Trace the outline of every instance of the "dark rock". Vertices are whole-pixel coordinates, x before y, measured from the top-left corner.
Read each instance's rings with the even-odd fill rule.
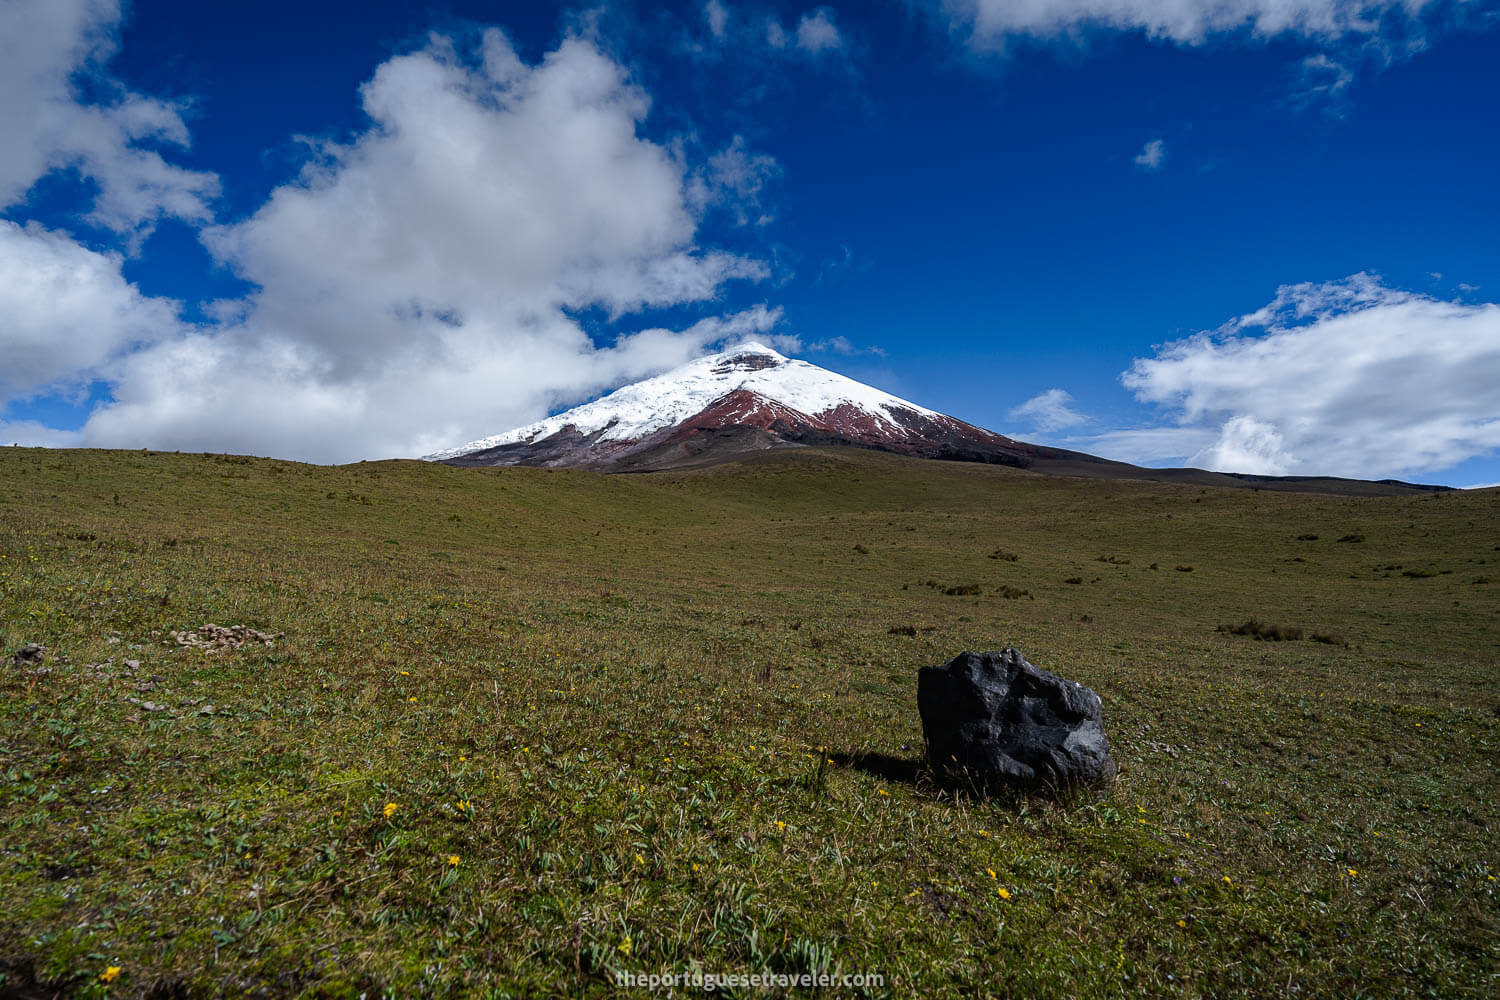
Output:
[[[14,653],[14,662],[16,666],[31,666],[41,664],[45,658],[46,648],[36,643],[27,643]]]
[[[1026,790],[1053,790],[1111,780],[1117,772],[1102,726],[1102,701],[1092,689],[1056,676],[1027,662],[1015,647],[999,652],[963,653],[942,666],[921,668],[918,680],[918,702],[929,763],[940,777],[988,792],[1006,788]]]

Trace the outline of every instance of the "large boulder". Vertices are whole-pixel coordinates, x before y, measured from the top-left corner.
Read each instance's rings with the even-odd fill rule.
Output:
[[[1031,665],[1015,647],[998,652],[963,653],[943,665],[919,670],[918,701],[929,763],[941,778],[978,789],[1056,790],[1111,780],[1117,772],[1102,726],[1102,700],[1093,690]]]

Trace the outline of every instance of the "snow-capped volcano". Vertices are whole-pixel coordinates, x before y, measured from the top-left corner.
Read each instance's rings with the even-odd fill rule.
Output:
[[[1029,459],[1027,446],[923,407],[809,363],[788,358],[760,343],[749,343],[688,363],[664,374],[625,386],[599,399],[532,424],[432,455],[427,458],[463,465],[552,465],[631,470],[668,467],[766,448],[813,444],[853,445],[914,455],[1026,465]]]

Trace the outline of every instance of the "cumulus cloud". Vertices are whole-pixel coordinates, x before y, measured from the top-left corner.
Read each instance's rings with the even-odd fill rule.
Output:
[[[1148,37],[1186,45],[1202,44],[1212,35],[1244,31],[1261,40],[1285,35],[1323,41],[1350,38],[1373,38],[1380,34],[1384,17],[1416,18],[1442,0],[1216,0],[1208,3],[1178,0],[944,0],[940,7],[955,29],[965,34],[976,47],[1001,47],[1010,39],[1075,38],[1090,30],[1140,31]]]
[[[1011,418],[1027,420],[1038,430],[1049,432],[1077,425],[1087,421],[1088,417],[1072,408],[1073,398],[1068,392],[1059,388],[1052,388],[1022,403],[1009,411]]]
[[[1134,163],[1140,168],[1149,172],[1155,172],[1161,169],[1165,162],[1167,155],[1165,143],[1163,139],[1154,139],[1147,142],[1142,149],[1134,158]]]
[[[98,185],[88,216],[91,223],[140,237],[164,216],[202,222],[210,217],[209,204],[219,191],[217,176],[172,165],[152,146],[187,147],[190,135],[176,105],[128,91],[106,74],[105,65],[115,49],[121,14],[119,0],[8,0],[0,5],[0,123],[0,210],[22,202],[37,180],[56,170],[76,170]],[[106,95],[102,100],[84,100],[77,83],[81,77],[89,80],[91,92]]]
[[[1367,478],[1421,475],[1500,448],[1500,304],[1448,302],[1386,286],[1378,277],[1361,273],[1338,282],[1298,284],[1281,288],[1273,302],[1216,330],[1162,346],[1152,358],[1137,359],[1121,380],[1140,400],[1171,408],[1182,430],[1208,438],[1188,462],[1223,471],[1283,474],[1328,474]]]
[[[623,332],[609,349],[597,349],[574,315],[595,309],[614,319],[641,308],[712,302],[728,280],[765,278],[763,262],[698,246],[689,167],[667,149],[638,135],[650,101],[620,66],[587,41],[571,37],[536,65],[524,64],[501,31],[490,30],[476,51],[461,51],[444,36],[381,65],[360,93],[371,127],[347,144],[327,144],[250,219],[206,230],[204,240],[216,257],[258,288],[248,299],[220,310],[230,320],[216,328],[188,331],[121,359],[113,372],[114,401],[94,412],[83,430],[88,442],[101,445],[231,449],[324,461],[426,453],[532,420],[592,392],[684,362],[715,341],[772,331],[780,313],[762,308],[703,320],[684,329]]]
[[[75,385],[98,375],[106,364],[128,349],[171,336],[179,326],[176,303],[144,296],[121,275],[122,256],[86,249],[68,235],[32,223],[24,226],[0,219],[0,381],[0,404],[47,390]]]

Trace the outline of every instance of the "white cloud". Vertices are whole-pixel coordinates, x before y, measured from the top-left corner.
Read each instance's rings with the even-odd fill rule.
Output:
[[[1355,71],[1344,63],[1333,59],[1321,52],[1303,59],[1300,68],[1300,90],[1292,97],[1295,104],[1306,105],[1322,102],[1335,113],[1339,112],[1340,102],[1355,79]]]
[[[96,182],[98,189],[88,218],[97,225],[140,236],[164,216],[203,222],[210,217],[209,202],[218,194],[217,176],[171,165],[150,145],[188,146],[189,134],[177,106],[125,90],[103,70],[113,52],[120,19],[120,0],[5,0],[0,6],[0,136],[0,210],[21,202],[38,179],[56,170],[75,169]],[[93,91],[112,95],[102,102],[83,101],[74,81],[80,75],[89,79]]]
[[[1500,448],[1500,304],[1468,305],[1392,289],[1370,274],[1357,274],[1343,281],[1282,287],[1272,303],[1219,329],[1160,347],[1153,358],[1137,359],[1121,381],[1142,400],[1174,409],[1184,430],[1215,434],[1190,460],[1224,471],[1329,474],[1368,478],[1420,475]]]
[[[1205,449],[1216,437],[1216,431],[1207,428],[1166,426],[1116,430],[1100,434],[1064,439],[1062,445],[1108,458],[1134,464],[1157,466],[1167,463],[1185,465],[1187,457]]]
[[[1370,38],[1380,34],[1382,18],[1391,15],[1414,18],[1439,0],[1150,0],[942,0],[941,7],[954,29],[967,35],[974,47],[1002,47],[1009,39],[1036,39],[1075,38],[1090,30],[1140,31],[1149,37],[1187,45],[1203,44],[1211,35],[1245,31],[1262,40],[1286,34],[1316,40],[1332,40],[1349,37]]]
[[[1033,427],[1044,432],[1051,432],[1086,422],[1088,417],[1072,408],[1073,397],[1067,392],[1059,388],[1052,388],[1022,403],[1009,411],[1009,416],[1030,421]]]
[[[833,13],[827,8],[820,8],[811,13],[803,15],[797,26],[796,35],[797,46],[806,53],[813,55],[836,51],[843,49],[844,41],[834,21]]]
[[[827,7],[819,7],[803,13],[790,28],[784,24],[779,14],[759,4],[741,4],[737,10],[721,0],[708,0],[703,7],[703,18],[710,42],[692,42],[694,52],[705,54],[762,57],[768,52],[813,61],[818,59],[847,55],[847,47],[833,11]]]
[[[770,331],[780,314],[763,308],[701,321],[680,332],[657,329],[622,334],[609,350],[598,349],[571,314],[597,308],[615,319],[636,309],[713,301],[726,281],[766,277],[765,264],[730,253],[698,249],[689,167],[665,148],[637,135],[650,103],[618,65],[585,40],[569,38],[534,67],[523,64],[501,32],[489,31],[477,53],[460,53],[445,37],[381,65],[360,93],[372,126],[347,145],[328,145],[251,218],[204,234],[213,253],[259,289],[242,304],[224,304],[225,326],[185,334],[129,356],[114,369],[114,402],[96,411],[83,430],[90,444],[240,450],[322,461],[426,453],[536,419],[551,408],[687,360],[715,341]]]
[[[1188,458],[1188,466],[1212,470],[1274,476],[1286,475],[1292,468],[1295,459],[1284,450],[1284,439],[1275,426],[1252,417],[1243,415],[1233,417],[1225,422],[1216,440]]]
[[[0,373],[0,404],[45,390],[75,385],[96,375],[106,363],[129,348],[170,336],[179,327],[176,303],[144,296],[121,275],[121,256],[86,249],[69,236],[32,223],[24,226],[0,219]]]
[[[1164,164],[1167,156],[1165,141],[1159,138],[1148,141],[1141,150],[1134,158],[1134,163],[1139,167],[1149,172],[1154,172],[1160,170]]]
[[[0,446],[17,445],[25,447],[47,447],[64,448],[79,447],[83,444],[80,432],[51,428],[35,421],[8,421],[0,420]]]
[[[1473,484],[1462,487],[1459,488],[1463,489],[1470,490],[1488,489],[1500,487],[1500,482],[1495,482],[1493,483]]]
[[[884,348],[877,345],[862,347],[855,344],[846,337],[840,335],[830,338],[824,339],[809,343],[804,346],[799,344],[798,349],[804,349],[811,352],[830,353],[850,357],[866,354],[884,358],[887,353]]]
[[[740,226],[748,223],[765,224],[773,218],[763,209],[762,196],[765,186],[781,174],[777,160],[768,155],[751,152],[742,136],[736,135],[728,147],[709,156],[705,167],[692,178],[689,199],[697,207],[718,206],[731,210]]]
[[[716,39],[721,40],[725,39],[729,15],[727,7],[719,0],[708,0],[704,5],[704,18],[711,34]]]

